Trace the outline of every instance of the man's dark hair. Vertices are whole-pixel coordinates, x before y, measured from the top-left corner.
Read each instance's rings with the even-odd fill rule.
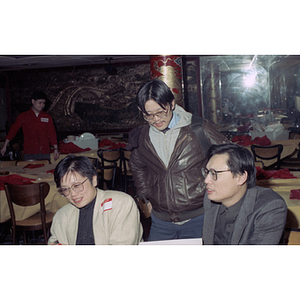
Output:
[[[60,188],[61,184],[61,180],[63,176],[64,176],[70,172],[76,172],[82,176],[87,177],[90,181],[92,184],[93,176],[97,176],[97,172],[94,166],[90,160],[87,157],[83,156],[68,155],[68,156],[61,160],[57,165],[54,171],[54,179],[56,183],[57,188]]]
[[[46,101],[46,96],[44,92],[40,91],[36,91],[32,93],[31,98],[32,99],[36,100],[41,99],[45,99]]]
[[[207,156],[208,161],[213,155],[222,154],[228,154],[229,157],[227,163],[228,166],[234,176],[238,174],[242,175],[246,170],[248,174],[247,182],[247,188],[251,188],[255,186],[256,180],[256,169],[253,156],[251,152],[246,148],[236,144],[230,143],[224,143],[226,144],[213,145],[209,148]]]
[[[145,103],[149,100],[153,100],[157,102],[163,109],[166,109],[168,104],[171,105],[172,102],[175,98],[169,87],[162,81],[158,79],[154,79],[154,80],[148,82],[141,87],[137,95],[137,104],[143,113],[148,114],[145,110]]]

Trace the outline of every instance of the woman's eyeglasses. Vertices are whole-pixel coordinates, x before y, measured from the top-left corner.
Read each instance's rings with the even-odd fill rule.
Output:
[[[207,168],[202,168],[202,173],[204,177],[205,178],[206,178],[208,174],[209,174],[214,181],[218,180],[217,179],[217,174],[219,173],[231,171],[230,169],[226,170],[217,171],[213,169],[208,170]]]
[[[83,185],[87,180],[89,178],[86,178],[83,182],[74,184],[69,188],[60,188],[58,191],[61,195],[66,197],[69,196],[70,192],[70,188],[71,189],[75,192],[78,193],[83,191],[84,189],[84,185]]]

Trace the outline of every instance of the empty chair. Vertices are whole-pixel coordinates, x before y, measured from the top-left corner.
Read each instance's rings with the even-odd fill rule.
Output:
[[[26,232],[31,231],[42,230],[44,239],[44,243],[47,244],[49,228],[50,228],[54,214],[55,213],[49,213],[45,211],[45,199],[49,192],[50,187],[48,183],[44,182],[22,185],[5,184],[5,191],[7,199],[11,217],[12,227],[12,244],[16,244],[16,232],[23,232],[24,243],[27,244]],[[14,204],[21,206],[30,206],[38,204],[40,205],[40,209],[38,213],[24,220],[17,221],[15,217]]]
[[[46,165],[47,164],[51,164],[50,160],[46,159],[41,159],[43,160],[22,160],[16,161],[16,166],[25,166],[29,164],[42,164]]]
[[[299,171],[300,169],[300,142],[298,145],[298,148],[290,155],[282,159],[281,158],[280,164],[281,168],[287,168],[291,171]]]
[[[121,152],[119,148],[117,149],[100,149],[102,148],[98,149],[97,153],[100,159],[101,166],[100,167],[101,174],[100,183],[100,188],[103,189],[110,189],[114,190],[116,187],[116,182],[119,169],[120,171],[121,162],[120,157],[121,159]],[[104,186],[104,182],[105,184],[107,186]],[[122,180],[119,181],[122,182]]]
[[[255,162],[256,161],[263,160],[274,160],[275,158],[275,163],[274,163],[267,167],[265,166],[266,164],[264,163],[264,169],[280,169],[280,160],[281,154],[283,150],[283,145],[279,144],[276,145],[268,146],[251,145],[251,150],[253,154]]]

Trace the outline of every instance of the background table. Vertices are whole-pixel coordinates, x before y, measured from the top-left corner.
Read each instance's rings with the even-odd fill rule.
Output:
[[[300,199],[290,199],[290,191],[294,189],[300,189],[300,172],[291,172],[299,178],[282,179],[278,178],[279,179],[270,179],[258,180],[256,184],[260,186],[270,188],[282,196],[286,203],[288,208],[287,220],[286,227],[291,228],[300,229]]]
[[[9,175],[16,174],[23,177],[35,179],[36,180],[32,182],[41,182],[41,181],[49,183],[50,187],[50,191],[45,200],[46,211],[55,212],[64,205],[68,203],[68,200],[57,192],[56,183],[55,185],[53,174],[46,172],[54,169],[56,165],[54,164],[49,164],[42,167],[33,169],[25,168],[22,166],[12,166],[0,169],[3,170],[10,171]],[[39,211],[39,204],[25,208],[14,204],[15,212],[16,216],[16,220],[23,220],[31,216]],[[5,192],[4,190],[0,190],[0,223],[4,222],[10,219],[10,214]]]
[[[54,153],[51,153],[50,155],[50,159],[52,163],[52,164],[56,164],[62,160],[64,158],[69,155],[84,156],[94,158],[98,158],[97,151],[99,149],[93,149],[93,150],[81,152],[79,153],[60,154],[60,155],[59,159],[55,161],[54,158]]]
[[[294,139],[290,139],[286,140],[280,140],[276,141],[272,140],[271,143],[271,145],[282,144],[283,146],[283,150],[281,154],[281,159],[282,159],[292,154],[298,147],[300,140]],[[267,167],[275,163],[276,163],[277,159],[273,159],[271,160],[262,160],[265,166]],[[251,146],[250,145],[248,146],[245,147],[251,151]]]

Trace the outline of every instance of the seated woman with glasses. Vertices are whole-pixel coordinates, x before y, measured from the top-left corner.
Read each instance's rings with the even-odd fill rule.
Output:
[[[61,195],[67,198],[70,203],[58,210],[54,217],[51,229],[51,235],[47,244],[90,245],[129,244],[139,244],[142,237],[142,229],[139,212],[136,204],[132,197],[122,192],[109,190],[104,191],[97,188],[97,173],[95,168],[89,159],[83,156],[78,156],[70,155],[59,162],[54,171],[54,179]]]
[[[287,212],[287,207],[283,198],[271,189],[256,186],[256,170],[252,153],[247,149],[236,144],[222,144],[220,145],[212,145],[208,152],[208,162],[205,168],[202,169],[203,176],[205,177],[206,191],[204,202],[203,244],[229,245],[253,245],[278,244],[282,237],[285,225]]]

